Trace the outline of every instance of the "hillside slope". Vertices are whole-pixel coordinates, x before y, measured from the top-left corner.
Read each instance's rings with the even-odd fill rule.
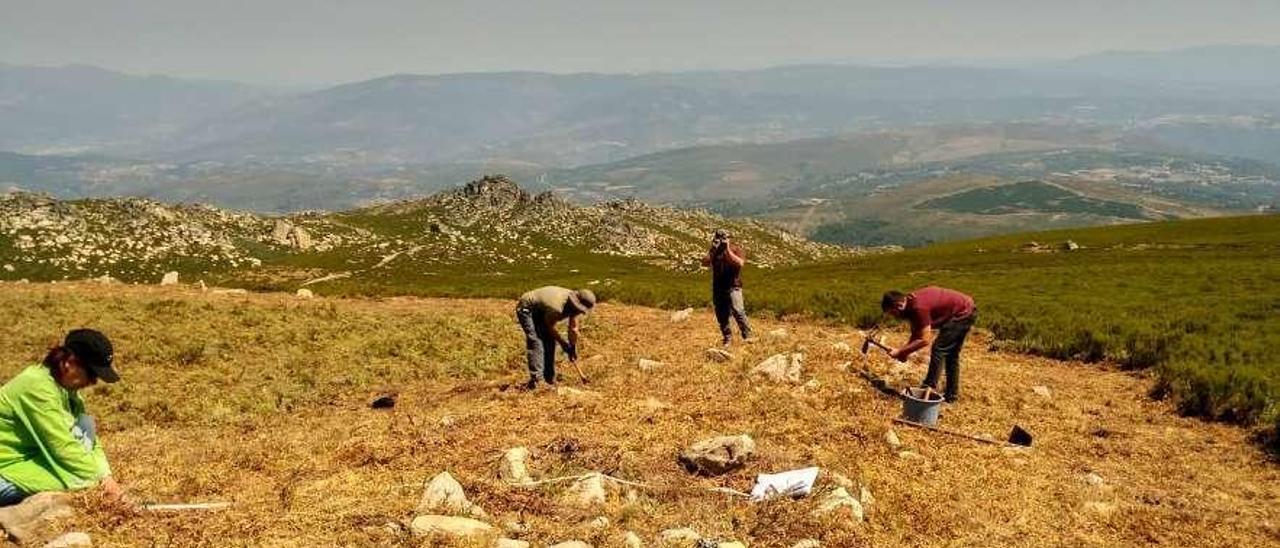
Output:
[[[1035,435],[1031,450],[1006,449],[892,425],[901,408],[857,375],[861,358],[832,344],[860,342],[848,328],[801,320],[782,322],[757,317],[760,332],[786,331],[734,348],[731,363],[710,363],[702,351],[718,339],[710,312],[700,309],[686,323],[672,324],[665,311],[604,303],[585,323],[583,366],[592,383],[582,386],[566,367],[562,384],[590,392],[522,393],[509,387],[523,377],[522,341],[511,317],[512,301],[422,299],[304,300],[277,294],[238,296],[177,289],[5,283],[0,301],[0,376],[11,377],[74,319],[103,328],[115,338],[123,383],[86,390],[115,472],[138,501],[230,501],[228,511],[120,515],[89,493],[79,496],[74,526],[91,534],[98,545],[350,545],[443,546],[444,540],[413,536],[407,529],[428,477],[450,471],[499,530],[541,546],[576,538],[600,547],[621,545],[623,531],[634,531],[650,546],[662,530],[688,526],[707,538],[772,548],[814,537],[828,547],[908,545],[1080,546],[1091,545],[1263,546],[1280,537],[1280,473],[1239,429],[1175,416],[1169,406],[1146,399],[1146,380],[1106,368],[991,351],[986,335],[974,336],[964,359],[966,401],[943,411],[943,426],[1002,439],[1015,423]],[[606,502],[582,508],[563,502],[569,481],[524,488],[503,484],[496,473],[502,452],[517,445],[530,449],[529,470],[538,480],[596,472],[644,485],[605,483]],[[677,465],[675,452],[701,438],[744,433],[756,439],[757,454],[740,470],[714,479],[691,476]],[[809,498],[754,503],[710,489],[750,490],[756,474],[820,466],[818,491]],[[749,374],[749,368],[773,353],[803,351],[803,371],[798,384],[775,384]],[[862,524],[845,514],[817,517],[810,513],[840,483],[867,502]],[[894,366],[876,357],[867,366],[895,386],[919,380],[922,365]],[[368,401],[386,389],[400,392],[394,410],[369,410]],[[892,449],[882,438],[891,427],[904,445]],[[638,358],[662,361],[657,370],[641,371]],[[598,517],[608,518],[603,528],[585,525]]]
[[[505,269],[566,271],[583,262],[624,270],[695,270],[714,229],[723,227],[751,243],[752,262],[765,268],[852,254],[849,249],[813,243],[765,224],[747,220],[728,220],[702,211],[685,211],[624,201],[588,206],[573,205],[547,192],[534,196],[504,177],[487,177],[429,198],[331,214],[312,213],[276,218],[197,205],[172,206],[137,198],[63,201],[27,194],[9,194],[0,199],[0,262],[6,266],[2,278],[41,280],[79,279],[106,276],[125,281],[154,281],[167,271],[223,283],[294,284],[322,278],[373,281],[386,275],[412,277],[443,270],[460,276],[491,275]]]

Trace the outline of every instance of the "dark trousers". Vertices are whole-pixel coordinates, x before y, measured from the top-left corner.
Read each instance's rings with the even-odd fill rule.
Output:
[[[959,356],[965,340],[976,318],[976,312],[965,318],[947,321],[940,326],[932,346],[930,360],[927,374],[922,384],[936,389],[939,375],[945,367],[946,381],[944,396],[949,401],[959,396],[960,381],[959,368]]]
[[[734,319],[738,326],[741,336],[745,339],[750,337],[751,332],[745,311],[745,306],[741,287],[724,289],[713,287],[713,302],[719,327],[723,337],[727,342],[731,337],[732,333],[729,321],[730,317]]]
[[[546,326],[544,317],[527,308],[521,307],[516,310],[516,317],[525,335],[527,361],[530,380],[536,382],[540,377],[548,383],[554,383],[556,379],[555,368],[556,352],[556,342]]]

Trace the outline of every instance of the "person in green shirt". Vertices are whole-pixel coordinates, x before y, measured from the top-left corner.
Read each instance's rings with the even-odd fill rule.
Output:
[[[118,382],[119,376],[113,365],[113,350],[109,339],[100,332],[90,329],[77,329],[68,333],[62,345],[51,348],[41,364],[31,365],[0,387],[0,506],[15,504],[36,492],[77,490],[99,485],[114,499],[127,503],[123,490],[113,477],[104,452],[96,436],[96,430],[78,391],[101,380],[108,383]]]

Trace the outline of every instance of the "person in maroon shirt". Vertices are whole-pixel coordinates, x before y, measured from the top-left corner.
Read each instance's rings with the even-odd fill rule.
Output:
[[[959,355],[964,342],[976,318],[976,307],[973,298],[961,292],[939,287],[931,286],[918,289],[906,295],[896,290],[887,292],[882,297],[882,310],[891,316],[908,320],[911,326],[911,334],[908,342],[890,352],[890,356],[899,361],[906,361],[911,354],[932,344],[928,371],[922,385],[936,390],[939,375],[945,367],[946,381],[944,396],[948,402],[955,402],[959,396]]]
[[[730,316],[736,321],[742,340],[748,340],[751,336],[751,329],[746,315],[742,287],[741,271],[746,261],[746,253],[737,245],[730,242],[730,235],[727,230],[717,229],[714,234],[711,246],[707,254],[702,260],[703,265],[712,268],[712,291],[713,303],[722,337],[722,345],[728,346],[731,340]]]

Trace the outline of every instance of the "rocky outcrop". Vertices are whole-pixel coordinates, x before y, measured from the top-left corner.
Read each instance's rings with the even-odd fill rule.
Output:
[[[533,195],[505,176],[489,176],[425,199],[392,203],[336,214],[315,213],[278,217],[228,211],[200,205],[170,205],[136,198],[66,201],[25,193],[0,195],[0,238],[9,238],[18,256],[5,259],[5,272],[54,270],[76,279],[107,274],[126,281],[150,280],[181,264],[185,275],[212,270],[253,270],[292,254],[340,252],[349,264],[394,267],[400,262],[456,264],[460,259],[497,268],[516,263],[550,265],[569,251],[633,258],[668,269],[697,270],[714,228],[726,226],[745,247],[752,263],[766,267],[850,255],[854,250],[811,242],[770,225],[738,219],[729,220],[706,212],[652,206],[630,200],[580,207],[549,191]]]

